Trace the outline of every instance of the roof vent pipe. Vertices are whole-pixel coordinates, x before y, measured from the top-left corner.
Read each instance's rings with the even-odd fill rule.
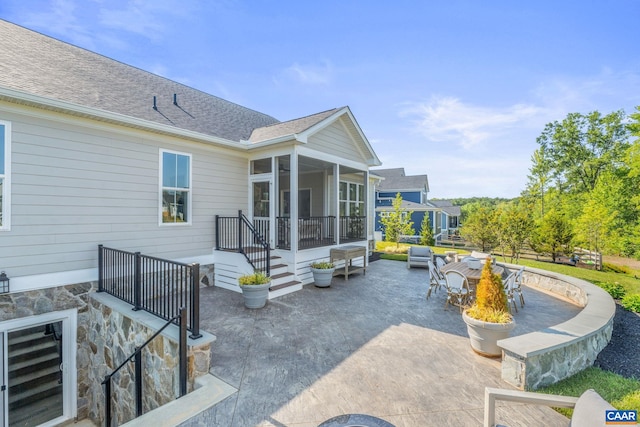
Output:
[[[153,96],[153,109],[156,110],[157,110],[156,97],[157,96]]]
[[[173,104],[177,106],[178,106],[177,99],[177,94],[174,93],[173,96]]]

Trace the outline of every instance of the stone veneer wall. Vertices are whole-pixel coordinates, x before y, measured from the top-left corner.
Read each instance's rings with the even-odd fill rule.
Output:
[[[98,293],[90,296],[88,340],[84,344],[92,362],[88,376],[91,382],[91,386],[88,391],[89,399],[89,417],[100,424],[104,423],[104,386],[101,384],[107,374],[111,372],[151,336],[164,325],[164,321],[143,311],[135,312],[131,310],[131,306],[108,295]],[[143,388],[143,413],[148,412],[179,397],[179,366],[178,327],[172,325],[154,339],[142,352]],[[135,376],[133,363],[129,363],[117,374],[112,377],[112,417],[118,426],[135,418]],[[192,391],[195,377],[209,373],[211,353],[210,349],[211,339],[206,338],[197,340],[188,340],[188,391]]]
[[[79,347],[76,357],[78,392],[77,404],[78,414],[77,419],[87,418],[88,408],[87,391],[90,385],[88,376],[90,360],[85,352],[80,351],[81,342],[86,342],[89,322],[89,295],[97,289],[97,282],[87,282],[63,286],[0,295],[0,321],[9,320],[71,309],[77,309],[77,342]]]
[[[95,387],[95,375],[89,375],[95,362],[92,358],[93,350],[88,338],[91,332],[95,332],[90,325],[90,295],[96,292],[98,287],[98,281],[79,283],[22,292],[14,292],[7,294],[0,294],[0,322],[53,312],[73,309],[77,309],[77,348],[76,361],[78,394],[77,399],[77,420],[86,419],[90,413],[90,407],[95,407],[95,402],[90,401],[90,390]],[[208,372],[210,363],[210,339],[206,343],[189,347],[189,365],[188,369],[191,385],[194,378]],[[200,265],[200,287],[206,287],[214,286],[214,264]],[[157,363],[158,359],[150,357],[143,361],[143,366],[152,366],[145,363]],[[171,344],[165,344],[163,339],[162,347]],[[99,380],[98,385],[102,382],[104,376]],[[159,343],[155,349],[157,355]]]
[[[498,344],[503,348],[502,369],[502,379],[520,389],[533,390],[550,385],[577,373],[592,365],[600,351],[607,345],[611,337],[615,312],[615,303],[608,293],[595,285],[579,279],[535,269],[529,269],[524,275],[524,280],[527,286],[540,288],[565,297],[584,307],[578,315],[568,321],[547,329],[499,341]]]

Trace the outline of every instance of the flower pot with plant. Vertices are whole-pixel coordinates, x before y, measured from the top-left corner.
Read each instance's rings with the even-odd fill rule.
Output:
[[[487,260],[484,265],[481,277],[476,289],[476,298],[473,304],[463,312],[463,318],[466,324],[472,348],[475,352],[488,357],[495,357],[502,355],[502,349],[497,345],[497,341],[508,337],[511,330],[516,326],[509,311],[507,296],[500,276],[493,273],[491,260]]]
[[[268,298],[268,294],[271,283],[271,278],[262,272],[257,271],[251,274],[247,274],[243,275],[238,278],[239,285],[243,293],[245,306],[248,308],[260,308],[264,307]]]
[[[315,262],[310,265],[312,273],[313,273],[314,283],[316,287],[330,287],[332,279],[335,269],[335,265],[330,262],[322,261],[324,262]]]

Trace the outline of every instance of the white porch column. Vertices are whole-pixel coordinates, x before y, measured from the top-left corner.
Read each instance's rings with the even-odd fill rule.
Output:
[[[290,250],[295,254],[298,250],[299,235],[298,232],[298,219],[299,215],[298,208],[298,200],[299,194],[298,190],[299,172],[298,152],[295,148],[291,156],[290,165],[290,214],[291,228],[290,226],[291,234],[290,238],[291,240]]]
[[[334,164],[334,177],[335,175],[334,184],[334,201],[336,209],[335,224],[335,240],[337,245],[341,245],[340,238],[341,234],[340,225],[340,197],[339,193],[340,173],[340,164]]]

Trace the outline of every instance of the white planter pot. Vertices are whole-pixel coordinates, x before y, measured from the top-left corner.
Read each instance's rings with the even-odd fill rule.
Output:
[[[252,309],[260,308],[264,307],[268,298],[269,289],[271,285],[271,282],[259,285],[240,285],[244,298],[245,307]]]
[[[508,338],[511,331],[515,326],[515,321],[505,324],[492,323],[480,321],[467,316],[465,311],[463,314],[463,320],[466,323],[472,349],[477,353],[483,356],[490,357],[502,356],[502,349],[497,345],[497,341],[503,339]]]
[[[330,287],[332,279],[335,268],[327,269],[321,269],[311,268],[312,274],[313,272],[314,283],[316,287]]]

